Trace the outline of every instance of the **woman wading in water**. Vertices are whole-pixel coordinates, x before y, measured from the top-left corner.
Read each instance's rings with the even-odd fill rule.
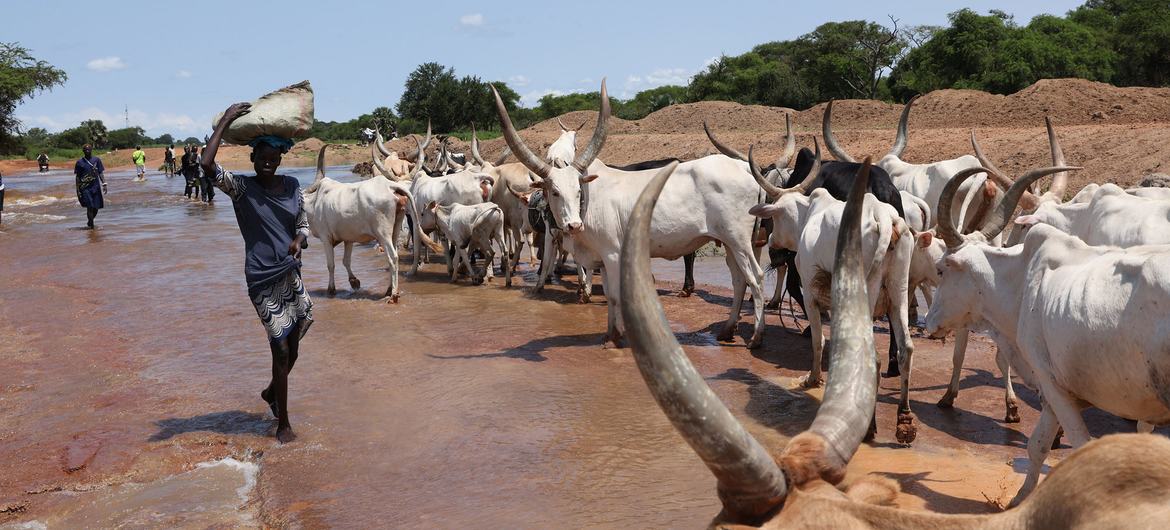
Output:
[[[245,244],[245,275],[249,296],[267,332],[273,361],[271,382],[261,394],[278,420],[276,437],[282,444],[295,439],[288,417],[288,375],[297,359],[299,344],[312,322],[312,303],[306,292],[300,276],[300,250],[306,245],[309,229],[298,181],[293,177],[275,174],[283,155],[292,145],[292,140],[271,136],[262,136],[250,142],[256,176],[238,176],[226,171],[214,162],[224,132],[232,122],[250,111],[250,103],[236,103],[227,108],[212,134],[201,162],[204,173],[213,176],[214,184],[231,198],[238,225]]]
[[[86,228],[91,230],[95,228],[94,221],[99,209],[104,207],[103,193],[108,192],[107,184],[104,178],[104,167],[100,158],[92,155],[92,147],[89,143],[83,146],[83,156],[75,164],[75,179],[77,195],[80,205],[87,209],[87,223]]]

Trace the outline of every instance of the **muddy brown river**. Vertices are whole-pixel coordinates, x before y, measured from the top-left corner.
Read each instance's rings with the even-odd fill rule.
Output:
[[[15,528],[137,527],[462,527],[489,528],[607,527],[701,528],[719,511],[712,477],[670,426],[647,392],[628,349],[602,349],[606,310],[599,279],[591,305],[579,305],[570,289],[555,285],[538,294],[526,288],[448,283],[444,265],[432,262],[415,278],[404,278],[400,305],[379,299],[388,284],[384,258],[370,245],[355,248],[353,266],[363,288],[327,297],[323,248],[315,238],[304,254],[304,278],[315,303],[316,320],[290,378],[290,417],[299,439],[281,446],[271,436],[275,423],[258,394],[267,383],[271,363],[264,334],[245,293],[242,244],[229,200],[221,196],[212,207],[181,198],[183,181],[154,175],[138,184],[123,172],[110,174],[111,190],[94,231],[80,230],[85,216],[74,200],[71,174],[6,178],[8,196],[0,233],[0,526]],[[911,448],[893,442],[897,380],[881,381],[877,440],[860,448],[849,473],[880,473],[902,484],[901,507],[969,513],[986,512],[1011,498],[1024,475],[1026,437],[1037,417],[1037,395],[1018,384],[1023,423],[1003,424],[1003,392],[988,339],[973,337],[956,409],[936,408],[950,375],[951,345],[917,336],[912,398],[921,433]],[[806,322],[768,311],[764,348],[749,352],[750,305],[734,344],[719,344],[713,337],[731,300],[723,258],[699,259],[696,296],[678,298],[682,262],[656,262],[660,293],[673,329],[710,385],[765,446],[777,449],[812,422],[822,391],[797,389],[796,379],[809,368],[809,340],[789,331]],[[1093,434],[1134,430],[1131,422],[1089,411]],[[889,334],[878,325],[878,346],[883,358]],[[333,177],[352,181],[347,168],[330,168]],[[528,285],[535,275],[525,262],[520,272]],[[308,183],[311,169],[287,171]],[[338,287],[347,284],[338,259]],[[1067,454],[1067,447],[1055,452],[1050,465]]]

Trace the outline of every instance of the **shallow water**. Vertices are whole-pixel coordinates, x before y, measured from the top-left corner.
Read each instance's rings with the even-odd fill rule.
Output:
[[[652,401],[627,350],[600,348],[606,312],[599,279],[593,303],[580,306],[571,290],[556,285],[537,295],[525,289],[448,283],[444,264],[427,264],[418,278],[404,279],[401,304],[390,305],[380,298],[388,283],[384,257],[365,245],[355,248],[353,266],[363,288],[350,293],[338,259],[339,295],[328,298],[322,244],[312,239],[304,257],[304,277],[315,304],[315,322],[291,378],[290,415],[299,440],[281,447],[270,438],[274,423],[258,393],[267,383],[270,361],[262,329],[244,293],[241,240],[226,196],[210,206],[182,199],[182,178],[130,182],[130,172],[110,173],[111,192],[94,231],[87,231],[68,176],[7,178],[9,197],[0,231],[0,504],[0,522],[69,527],[127,520],[126,526],[231,526],[374,527],[419,525],[446,527],[701,527],[718,511],[713,480]],[[851,470],[886,472],[903,482],[903,506],[966,512],[988,511],[984,498],[1006,485],[1009,498],[1022,476],[1007,463],[1019,457],[1036,413],[1021,403],[1024,424],[1002,424],[1002,395],[986,343],[974,339],[962,393],[953,411],[934,408],[950,370],[950,346],[919,338],[914,402],[922,431],[914,449],[891,445],[896,383],[884,380],[879,396],[879,441],[861,450]],[[729,305],[726,269],[719,258],[698,261],[699,288],[691,299],[672,297],[682,262],[656,262],[663,304],[690,357],[718,394],[766,447],[777,448],[809,424],[821,392],[796,390],[794,380],[808,368],[808,340],[780,330],[775,312],[769,312],[765,348],[751,353],[742,347],[750,329],[749,303],[735,344],[722,345],[713,340]],[[231,467],[196,467],[228,457],[259,464],[259,475],[242,509],[237,494],[247,475]],[[1122,422],[1098,417],[1092,424],[1097,431],[1133,429]],[[312,179],[312,168],[288,170],[306,184]],[[330,176],[353,181],[346,168],[329,168]],[[1020,387],[1021,398],[1035,405],[1035,395]],[[521,274],[530,284],[533,274],[524,264]]]

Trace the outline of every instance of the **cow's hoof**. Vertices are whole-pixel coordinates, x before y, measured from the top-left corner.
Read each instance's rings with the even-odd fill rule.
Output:
[[[578,298],[577,303],[580,304],[589,304],[591,300],[590,294],[582,290],[578,290],[577,294]]]
[[[766,310],[778,310],[780,307],[780,303],[778,299],[774,301],[768,301],[764,306]]]
[[[678,294],[678,297],[689,297],[693,294],[694,290],[694,285],[684,285],[681,290]]]
[[[356,290],[360,288],[360,283],[359,279],[355,277],[351,277],[350,279],[349,277],[349,283],[352,289]]]
[[[327,296],[332,297],[336,295],[336,288],[332,286],[330,286],[327,290],[326,292]]]
[[[1006,405],[1006,413],[1004,419],[1005,423],[1019,423],[1021,419],[1019,414],[1017,405],[1013,403]]]
[[[394,295],[390,295],[388,301],[388,303],[393,304],[398,304],[400,296],[396,294]]]
[[[716,340],[723,342],[729,342],[734,340],[734,334],[735,328],[732,326],[723,329],[720,333],[716,335]]]
[[[937,402],[937,407],[947,409],[953,408],[956,396],[949,391]]]
[[[908,445],[912,443],[915,439],[917,434],[917,428],[914,424],[912,413],[899,413],[897,419],[897,425],[895,434],[896,440],[900,443]]]
[[[876,424],[877,423],[871,420],[871,422],[864,437],[863,438],[863,442],[873,442],[876,437],[877,429]]]
[[[820,387],[822,385],[823,381],[819,376],[815,377],[811,374],[807,374],[801,377],[798,381],[801,388],[809,389],[814,388]]]
[[[901,375],[900,371],[896,362],[890,364],[886,372],[882,373],[882,377],[887,378],[899,377]]]
[[[1050,448],[1054,450],[1059,448],[1061,444],[1061,439],[1064,433],[1063,427],[1060,427],[1057,432],[1056,436],[1054,438]]]
[[[762,337],[758,338],[754,338],[749,341],[747,345],[748,349],[759,349],[762,345]]]

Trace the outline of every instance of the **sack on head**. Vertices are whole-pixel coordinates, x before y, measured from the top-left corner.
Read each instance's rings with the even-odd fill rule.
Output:
[[[262,96],[253,102],[249,113],[234,121],[224,133],[223,140],[228,143],[239,145],[246,145],[253,139],[261,136],[270,135],[291,139],[303,138],[309,134],[314,122],[314,108],[313,91],[308,81],[303,81]],[[213,128],[223,116],[221,112],[213,121]]]

